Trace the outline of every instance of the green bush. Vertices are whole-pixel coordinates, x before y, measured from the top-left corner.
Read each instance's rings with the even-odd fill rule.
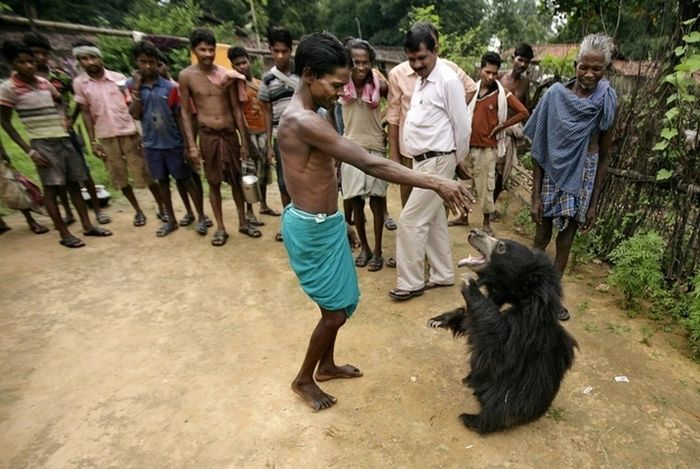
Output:
[[[611,253],[610,258],[614,264],[613,270],[608,280],[610,284],[619,288],[624,295],[624,308],[634,311],[639,309],[638,299],[647,298],[653,298],[662,288],[663,276],[660,269],[664,246],[664,242],[658,234],[652,231],[647,233],[640,233],[624,241]]]
[[[693,284],[693,290],[690,294],[688,312],[688,317],[683,322],[689,333],[689,342],[695,356],[700,356],[700,272],[697,272],[694,277],[692,284]]]

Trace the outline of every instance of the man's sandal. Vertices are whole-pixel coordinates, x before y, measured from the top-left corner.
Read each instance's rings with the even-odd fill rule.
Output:
[[[422,288],[414,291],[404,290],[397,288],[389,291],[389,296],[394,299],[399,301],[403,301],[408,300],[415,297],[420,296],[424,293],[425,289],[426,288]]]
[[[111,221],[111,219],[106,213],[102,212],[98,212],[100,213],[96,213],[96,218],[99,224],[109,224]]]
[[[109,230],[103,228],[97,227],[92,227],[90,230],[83,232],[84,237],[85,236],[100,237],[107,237],[112,236],[112,232]]]
[[[68,236],[63,238],[58,242],[62,245],[69,248],[80,248],[85,246],[85,243],[81,240],[74,236],[70,235]]]
[[[178,229],[178,224],[174,223],[164,223],[156,232],[156,236],[159,237],[164,237]]]
[[[217,230],[212,239],[211,244],[214,246],[219,247],[225,245],[227,240],[229,236],[224,230]]]
[[[146,219],[147,221],[145,214],[141,213],[137,213],[134,217],[133,222],[133,226],[138,227],[145,226],[146,224]]]
[[[243,227],[239,228],[238,232],[246,235],[252,238],[260,238],[262,235],[261,231],[256,228],[250,224],[247,224]]]
[[[382,256],[372,256],[368,264],[368,271],[373,272],[381,271],[384,265],[384,260]]]
[[[191,225],[195,220],[195,216],[192,214],[186,214],[179,222],[179,226],[184,227]]]

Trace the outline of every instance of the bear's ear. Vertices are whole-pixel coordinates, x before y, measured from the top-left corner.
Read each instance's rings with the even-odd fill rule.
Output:
[[[505,254],[507,250],[507,246],[505,242],[501,241],[499,241],[496,246],[496,253],[499,254]]]

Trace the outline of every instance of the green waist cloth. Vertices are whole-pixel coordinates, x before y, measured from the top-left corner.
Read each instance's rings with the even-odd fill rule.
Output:
[[[342,215],[339,211],[330,216],[308,213],[289,204],[284,210],[282,221],[282,231],[284,243],[288,254],[290,266],[297,276],[303,289],[308,296],[321,307],[330,311],[344,311],[349,318],[357,307],[360,296],[356,272],[347,235],[347,229]]]

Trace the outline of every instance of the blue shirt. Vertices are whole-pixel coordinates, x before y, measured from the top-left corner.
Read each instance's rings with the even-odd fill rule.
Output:
[[[150,86],[142,84],[140,88],[140,93],[143,112],[141,119],[143,134],[143,147],[151,149],[167,149],[182,148],[184,144],[182,135],[176,121],[176,116],[180,111],[180,100],[179,91],[176,84],[159,76],[155,82]],[[133,88],[133,80],[129,79],[127,86],[131,91]]]

